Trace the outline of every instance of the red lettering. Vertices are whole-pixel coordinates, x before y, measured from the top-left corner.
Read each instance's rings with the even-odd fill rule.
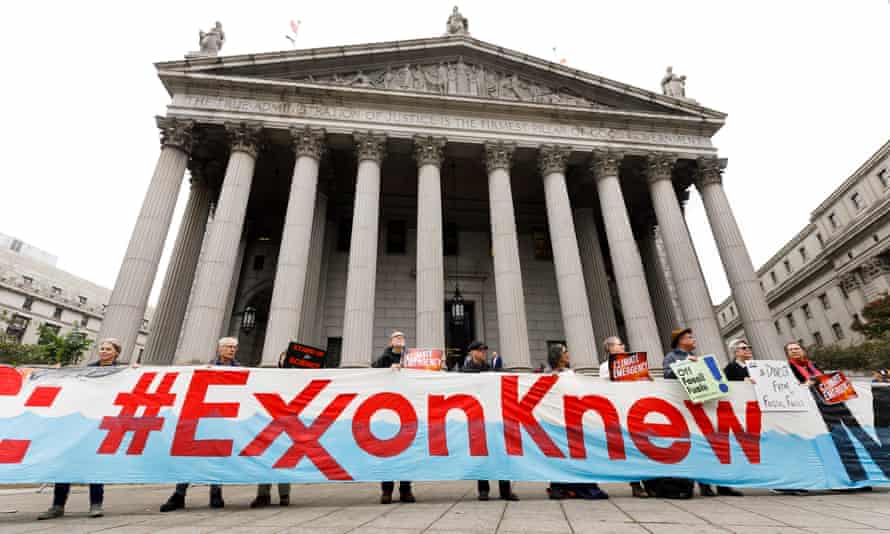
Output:
[[[313,380],[286,405],[280,395],[269,393],[259,393],[253,394],[274,419],[241,451],[240,456],[258,456],[264,453],[274,440],[283,433],[287,433],[292,442],[291,446],[277,461],[273,467],[278,468],[294,468],[305,455],[329,480],[352,480],[351,475],[343,469],[318,441],[321,437],[356,396],[356,394],[340,394],[329,404],[308,428],[299,419],[300,412],[332,381],[328,380]]]
[[[430,395],[428,401],[429,448],[431,456],[449,456],[447,443],[446,420],[447,413],[453,409],[460,409],[466,414],[468,427],[470,456],[487,456],[488,454],[484,414],[482,406],[477,399],[472,396],[464,394],[455,394],[447,397],[442,395]]]
[[[228,386],[244,386],[247,382],[249,371],[234,371],[194,370],[181,411],[170,452],[171,456],[230,456],[232,451],[232,439],[208,439],[196,440],[195,436],[200,418],[232,418],[237,417],[240,406],[238,402],[230,403],[204,403],[209,385]]]
[[[418,425],[416,412],[410,403],[404,396],[394,393],[379,393],[370,397],[361,404],[354,414],[353,419],[352,431],[357,444],[368,453],[380,457],[391,457],[400,454],[412,444],[417,433]],[[395,412],[400,420],[399,431],[392,438],[381,440],[372,433],[370,426],[371,417],[381,410],[390,410]]]
[[[689,429],[682,414],[677,408],[665,401],[657,398],[647,397],[639,400],[633,404],[628,412],[627,423],[629,433],[637,448],[652,460],[662,463],[671,464],[678,463],[688,455],[691,447]],[[648,414],[653,412],[661,414],[668,419],[669,423],[647,423],[645,420]],[[665,447],[658,446],[651,442],[652,437],[659,438],[675,439],[676,441]]]
[[[0,396],[14,396],[18,395],[22,387],[23,377],[15,368],[6,366],[0,366]]]
[[[530,389],[522,399],[518,401],[518,376],[505,376],[501,378],[502,392],[502,413],[506,448],[508,455],[523,455],[522,441],[520,429],[524,428],[545,455],[549,457],[564,458],[564,454],[554,443],[533,415],[533,410],[559,378],[555,375],[547,375],[537,379]]]
[[[717,429],[715,433],[713,425],[702,407],[689,401],[684,402],[721,464],[731,464],[731,457],[729,441],[729,433],[733,432],[744,454],[751,464],[760,464],[761,411],[757,402],[752,401],[746,402],[746,422],[747,430],[742,427],[735,414],[731,403],[727,401],[719,401],[716,408],[717,420]]]
[[[0,464],[14,464],[21,463],[27,452],[31,443],[30,440],[6,439],[0,440]],[[0,396],[14,396],[18,395],[22,387],[23,377],[17,370],[11,367],[4,366],[0,366]]]
[[[589,395],[584,397],[564,396],[564,407],[567,438],[571,458],[583,459],[587,457],[584,438],[583,417],[586,412],[592,410],[597,412],[603,421],[607,444],[608,455],[611,460],[622,460],[626,459],[622,430],[617,411],[614,406],[607,398],[597,395]]]

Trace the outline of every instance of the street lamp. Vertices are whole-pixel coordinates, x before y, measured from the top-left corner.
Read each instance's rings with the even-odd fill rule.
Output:
[[[249,334],[256,326],[256,309],[252,306],[247,306],[242,313],[241,325],[241,329],[245,334]]]
[[[456,283],[454,294],[451,299],[449,304],[450,306],[452,324],[458,326],[463,325],[465,317],[465,311],[464,300],[460,292],[458,285]]]

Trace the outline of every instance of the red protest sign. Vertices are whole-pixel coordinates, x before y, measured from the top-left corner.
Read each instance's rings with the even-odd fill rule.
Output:
[[[439,349],[410,348],[406,351],[402,358],[401,366],[405,368],[437,371],[443,368],[445,361],[444,351]]]
[[[851,381],[840,371],[816,375],[814,378],[818,392],[825,403],[830,405],[839,403],[859,397]]]
[[[627,381],[650,380],[649,370],[646,352],[634,352],[630,353],[609,354],[609,367],[610,379],[613,381]]]
[[[323,367],[326,359],[326,352],[325,350],[294,342],[289,343],[283,365],[286,368],[303,368],[318,369]]]

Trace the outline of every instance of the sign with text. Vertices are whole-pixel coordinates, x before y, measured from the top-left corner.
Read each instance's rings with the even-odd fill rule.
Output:
[[[858,397],[856,391],[849,379],[840,371],[833,372],[815,376],[815,386],[825,404],[832,405],[847,401]]]
[[[409,348],[402,357],[402,367],[410,369],[440,371],[445,364],[445,356],[443,350],[437,349]]]
[[[326,356],[326,350],[313,347],[295,342],[291,342],[288,346],[283,367],[288,368],[299,368],[318,369],[324,367]]]
[[[802,387],[792,372],[787,362],[771,360],[749,360],[746,365],[753,383],[760,409],[765,412],[776,411],[800,412],[811,408],[812,403],[807,388]]]
[[[650,380],[648,361],[646,352],[635,352],[631,353],[609,354],[609,372],[610,380],[622,382],[627,381]]]
[[[700,403],[726,397],[729,393],[729,387],[718,365],[715,355],[704,355],[693,361],[689,359],[671,364],[671,368],[686,390],[690,400],[695,403]]]

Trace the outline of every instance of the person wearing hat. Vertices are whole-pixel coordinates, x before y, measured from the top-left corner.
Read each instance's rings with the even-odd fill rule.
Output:
[[[406,338],[404,333],[398,330],[391,332],[390,341],[388,345],[377,359],[372,363],[372,367],[377,368],[400,368],[403,354],[406,346]],[[404,503],[415,503],[416,499],[413,494],[411,485],[411,481],[399,481],[399,500]],[[381,492],[380,504],[391,504],[394,487],[394,481],[383,481],[381,484]]]
[[[469,373],[474,373],[489,372],[496,369],[488,362],[487,357],[488,346],[482,342],[478,341],[474,341],[469,345],[467,350],[468,354],[460,372]],[[519,501],[518,496],[512,492],[510,480],[499,480],[499,490],[500,498],[506,501]],[[478,499],[481,501],[489,501],[490,485],[488,480],[477,480]]]

